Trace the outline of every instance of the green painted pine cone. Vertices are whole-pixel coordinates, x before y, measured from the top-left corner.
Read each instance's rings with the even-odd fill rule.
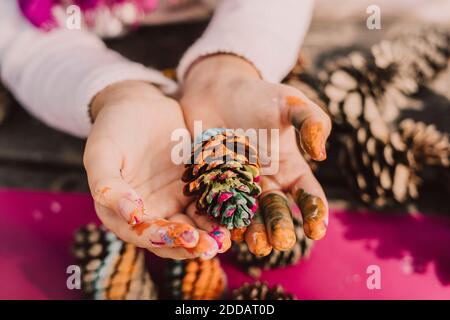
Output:
[[[245,227],[249,225],[257,208],[257,197],[262,191],[258,184],[259,178],[259,163],[256,150],[250,143],[246,136],[237,134],[229,130],[221,129],[212,129],[204,132],[202,136],[204,140],[197,141],[194,145],[191,160],[191,164],[187,165],[182,180],[187,183],[184,188],[184,194],[188,196],[195,196],[197,200],[197,208],[200,212],[205,213],[213,217],[221,224],[230,229]]]

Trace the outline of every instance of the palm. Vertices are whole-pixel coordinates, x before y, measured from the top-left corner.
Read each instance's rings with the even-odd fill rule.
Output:
[[[327,213],[325,196],[321,187],[313,175],[307,163],[301,154],[298,147],[317,160],[323,160],[325,156],[324,143],[330,129],[329,119],[318,106],[311,102],[303,93],[287,85],[269,83],[247,73],[223,71],[224,74],[206,73],[207,61],[206,64],[195,68],[187,78],[181,102],[188,127],[194,134],[194,121],[202,121],[203,129],[214,127],[221,127],[239,129],[267,129],[268,134],[272,129],[278,129],[279,139],[258,147],[259,151],[273,158],[275,145],[278,149],[278,161],[273,162],[278,165],[278,170],[264,176],[261,182],[264,193],[289,193],[301,208],[306,235],[317,240],[324,235],[327,222]],[[286,250],[288,244],[276,241],[271,235],[270,243]],[[263,245],[258,247],[262,250],[251,251],[257,254],[268,254]],[[256,239],[252,235],[245,239]]]
[[[218,127],[249,129],[253,128],[264,129],[279,129],[279,169],[275,174],[265,177],[272,187],[286,191],[296,180],[309,170],[308,165],[296,147],[295,128],[282,122],[282,111],[279,105],[281,98],[279,94],[280,90],[289,91],[293,89],[283,85],[270,84],[258,79],[245,79],[238,81],[234,81],[233,85],[219,80],[215,82],[218,88],[213,90],[208,89],[201,92],[190,93],[181,100],[185,113],[186,123],[192,133],[194,132],[194,121],[202,121],[203,129]],[[266,154],[271,154],[272,145],[268,144],[268,150],[260,149]],[[259,146],[259,148],[266,148],[266,146]]]
[[[180,109],[175,103],[168,100],[155,110],[147,107],[130,109],[131,108],[123,108],[123,113],[117,110],[109,117],[106,130],[102,127],[102,123],[96,123],[100,128],[103,139],[103,147],[116,154],[121,160],[122,165],[120,169],[122,177],[131,187],[137,191],[144,201],[144,206],[149,209],[148,214],[154,217],[162,217],[166,218],[183,211],[188,203],[188,199],[182,195],[181,175],[183,168],[174,164],[170,157],[173,143],[170,138],[172,132],[177,129],[184,128],[184,123]],[[165,110],[164,114],[157,112],[160,108]]]

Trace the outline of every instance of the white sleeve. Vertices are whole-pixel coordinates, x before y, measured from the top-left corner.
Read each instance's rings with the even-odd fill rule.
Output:
[[[182,80],[190,66],[200,57],[216,53],[231,53],[242,57],[249,61],[257,68],[264,79],[271,82],[279,82],[294,66],[297,60],[301,44],[308,28],[312,13],[314,0],[221,0],[218,5],[211,21],[203,35],[188,50],[183,57],[178,67],[178,78]]]
[[[107,86],[120,81],[129,80],[143,80],[158,85],[167,93],[173,92],[176,88],[176,84],[157,71],[129,61],[114,51],[107,49],[101,39],[84,31],[61,28],[50,32],[43,32],[29,24],[19,11],[15,0],[1,0],[0,5],[0,65],[1,79],[19,101],[29,112],[49,125],[55,128],[80,137],[88,136],[91,126],[91,121],[89,115],[89,105],[93,97]]]

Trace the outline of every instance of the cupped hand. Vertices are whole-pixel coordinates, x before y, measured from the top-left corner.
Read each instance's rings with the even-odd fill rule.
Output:
[[[331,131],[331,122],[327,114],[297,89],[281,84],[270,83],[262,80],[255,68],[245,60],[234,55],[220,54],[203,58],[194,64],[188,72],[183,82],[181,104],[188,129],[194,134],[194,121],[202,121],[203,129],[215,127],[250,129],[279,129],[279,140],[277,144],[279,151],[278,161],[279,167],[278,172],[263,177],[261,181],[263,190],[260,201],[262,215],[253,222],[247,230],[245,237],[250,250],[257,256],[268,255],[273,247],[279,250],[287,250],[295,244],[295,234],[287,198],[292,196],[302,213],[305,234],[312,239],[319,239],[324,236],[328,222],[328,204],[322,188],[302,155],[301,149],[313,159],[319,161],[326,159],[325,142]],[[274,145],[268,145],[266,151],[275,150]],[[259,145],[260,150],[266,147]]]
[[[137,81],[124,81],[108,87],[95,97],[91,105],[91,113],[94,123],[85,148],[84,161],[90,187],[95,203],[96,212],[103,223],[121,239],[147,249],[159,256],[168,258],[179,259],[201,257],[205,259],[212,258],[216,253],[226,251],[231,244],[229,231],[196,214],[194,206],[182,193],[183,186],[181,180],[184,165],[176,165],[171,158],[172,147],[176,144],[171,139],[172,131],[185,128],[182,112],[177,102],[164,96],[152,85]]]

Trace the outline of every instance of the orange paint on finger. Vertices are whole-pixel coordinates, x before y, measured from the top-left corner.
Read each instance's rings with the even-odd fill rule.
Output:
[[[321,161],[325,160],[327,156],[325,146],[326,140],[325,131],[322,123],[320,122],[307,121],[302,125],[300,135],[301,145],[304,151],[310,155],[313,160]]]
[[[258,210],[254,217],[253,221],[249,226],[245,234],[245,240],[247,244],[249,251],[257,257],[261,257],[269,255],[272,250],[272,246],[270,243],[266,228],[264,221],[263,216],[260,210]]]
[[[150,227],[150,223],[145,222],[141,222],[141,223],[134,225],[131,227],[134,232],[139,236],[141,236],[146,229]]]
[[[204,232],[201,232],[196,246],[193,248],[186,248],[187,251],[191,254],[195,256],[199,256],[201,258],[205,260],[208,260],[214,257],[218,251],[218,246],[216,241]]]
[[[240,228],[235,228],[231,230],[230,229],[231,236],[231,240],[239,243],[243,241],[245,232],[247,229],[247,227],[242,227]]]
[[[263,213],[266,228],[271,245],[276,249],[282,251],[289,250],[295,245],[296,239],[295,228],[293,223],[291,210],[286,198],[282,195],[276,192],[272,192],[267,194],[262,198],[260,200],[261,209]]]
[[[308,193],[302,189],[297,192],[295,200],[297,204],[300,209],[303,219],[305,235],[309,238],[314,240],[318,240],[324,237],[326,233],[327,228],[328,224],[328,210],[325,205],[323,201],[320,197],[315,196]]]
[[[99,192],[100,196],[104,196],[105,194],[111,190],[111,188],[109,187],[103,187]]]
[[[248,228],[250,229],[246,232],[245,239],[249,249],[249,251],[258,257],[263,257],[269,255],[272,250],[272,245],[270,244],[264,224],[257,224]]]
[[[149,240],[153,247],[159,248],[162,247],[179,247],[190,248],[194,247],[197,243],[198,237],[198,233],[196,229],[190,225],[185,223],[177,222],[173,222],[161,219],[160,219],[149,222],[148,228],[151,228],[150,233],[149,231],[150,238]]]
[[[279,226],[272,231],[271,236],[272,244],[275,249],[282,251],[288,250],[290,249],[295,245],[296,239],[295,231],[294,231],[290,229]]]
[[[299,106],[305,106],[307,105],[305,101],[300,98],[296,96],[287,96],[286,99],[286,105],[290,107]]]

